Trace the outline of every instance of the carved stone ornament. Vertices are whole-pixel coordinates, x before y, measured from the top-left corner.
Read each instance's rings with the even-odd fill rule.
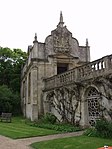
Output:
[[[69,52],[69,46],[70,48],[69,41],[69,34],[66,32],[65,32],[64,28],[62,28],[60,29],[54,33],[53,37],[54,49],[55,52]]]

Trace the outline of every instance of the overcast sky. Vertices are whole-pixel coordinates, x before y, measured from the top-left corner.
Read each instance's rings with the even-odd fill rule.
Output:
[[[32,45],[34,38],[34,34],[37,33],[38,41],[40,42],[44,42],[46,37],[50,34],[53,29],[55,29],[59,21],[60,10],[62,11],[65,24],[67,26],[68,30],[72,32],[73,36],[79,41],[79,45],[81,46],[85,45],[86,38],[88,38],[89,44],[91,48],[91,61],[102,57],[106,55],[112,54],[112,0],[0,0],[0,46],[4,47],[15,48],[19,48],[23,50],[23,51],[27,51],[28,45]]]

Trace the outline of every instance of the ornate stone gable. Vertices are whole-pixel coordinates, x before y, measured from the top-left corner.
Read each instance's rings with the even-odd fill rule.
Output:
[[[71,47],[70,44],[70,39],[72,34],[70,33],[66,27],[67,26],[62,27],[58,26],[56,30],[52,31],[53,41],[53,47],[55,52],[70,52]]]
[[[50,55],[54,55],[58,53],[63,53],[67,54],[67,53],[71,55],[75,58],[79,58],[80,61],[84,61],[84,62],[88,60],[88,62],[90,57],[89,52],[89,46],[87,51],[87,46],[79,46],[79,43],[77,39],[73,37],[72,38],[72,34],[67,28],[64,24],[63,20],[62,11],[60,15],[60,20],[56,28],[57,29],[55,29],[51,31],[51,35],[47,36],[45,40],[45,54],[47,58]]]

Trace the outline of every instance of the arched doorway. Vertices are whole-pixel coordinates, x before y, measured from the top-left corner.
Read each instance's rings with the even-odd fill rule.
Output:
[[[95,125],[97,119],[98,120],[99,119],[101,115],[100,106],[100,96],[97,90],[93,87],[89,89],[87,96],[88,110],[88,120],[90,125],[93,126]]]

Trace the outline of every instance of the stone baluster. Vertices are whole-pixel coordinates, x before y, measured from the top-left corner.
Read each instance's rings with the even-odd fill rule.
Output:
[[[93,73],[94,70],[94,66],[95,65],[91,64],[91,69]]]
[[[65,83],[69,82],[69,73],[68,71],[65,75],[65,82],[64,80]]]
[[[69,81],[70,74],[69,71],[66,75],[66,81],[64,82],[68,83]]]
[[[94,63],[94,68],[93,66],[95,72],[96,68],[96,63]]]
[[[104,69],[104,61],[101,61],[101,69]]]
[[[72,76],[73,72],[72,70],[69,74],[69,80],[71,83],[72,79]]]
[[[76,80],[78,75],[79,78],[79,73],[80,75],[79,70],[78,68],[77,68],[73,70],[72,79],[72,80]]]
[[[104,66],[106,70],[109,70],[110,66],[109,63],[110,65],[109,61],[109,57],[106,56],[104,59]]]
[[[99,63],[101,62],[97,62],[97,70],[99,70]]]
[[[68,83],[69,81],[69,72],[65,74],[65,83]]]

